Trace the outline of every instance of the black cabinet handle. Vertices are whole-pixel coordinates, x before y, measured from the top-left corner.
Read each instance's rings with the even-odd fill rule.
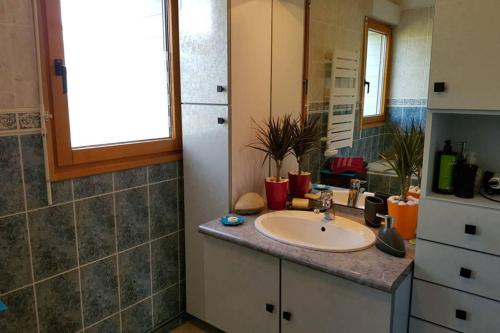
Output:
[[[477,229],[475,225],[471,225],[467,224],[465,226],[465,233],[468,234],[472,235],[476,235],[477,231]]]
[[[367,89],[366,93],[369,94],[370,92],[370,82],[369,82],[365,80],[364,82],[364,86],[368,88]]]
[[[274,309],[274,305],[272,304],[268,304],[270,303],[266,304],[266,311],[270,313],[273,313]]]
[[[65,95],[67,92],[67,70],[63,59],[54,59],[54,63],[55,75],[57,76],[61,76],[62,80],[62,84],[63,92]]]
[[[472,272],[470,269],[464,268],[462,268],[464,267],[460,268],[460,276],[464,278],[470,279],[471,278]]]
[[[290,312],[286,311],[284,311],[283,314],[283,319],[288,321],[292,320],[291,319],[292,314]]]
[[[467,320],[467,313],[466,311],[457,309],[455,315],[457,319],[463,320]]]
[[[435,82],[434,85],[434,92],[445,92],[446,90],[446,86],[445,82]]]
[[[217,118],[217,123],[220,124],[224,124],[226,121],[224,118],[220,117]]]
[[[223,92],[225,91],[225,90],[224,86],[218,85],[217,88],[217,92],[220,92],[218,93]]]

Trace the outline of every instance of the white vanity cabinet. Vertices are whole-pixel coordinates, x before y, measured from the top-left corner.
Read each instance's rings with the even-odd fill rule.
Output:
[[[386,333],[391,332],[398,333],[407,331],[409,300],[410,278],[407,278],[393,294],[388,293],[328,274],[311,269],[301,265],[282,260],[281,269],[281,300],[282,316],[281,333],[323,332],[348,333],[355,332]]]
[[[249,333],[258,332],[275,333],[279,332],[279,298],[280,264],[278,258],[210,237],[202,236],[204,240],[205,286],[205,307],[204,320],[216,327],[226,332],[236,332]]]
[[[411,276],[407,277],[392,294],[322,272],[260,252],[209,236],[203,236],[205,243],[204,249],[205,277],[205,321],[226,332],[266,332],[301,333],[306,332],[365,333],[398,333],[407,332]]]
[[[477,110],[500,110],[500,96],[498,92],[500,72],[498,61],[500,57],[500,21],[498,17],[500,10],[500,0],[436,0],[433,33],[428,104],[428,109]],[[445,82],[445,92],[435,92],[434,83]]]

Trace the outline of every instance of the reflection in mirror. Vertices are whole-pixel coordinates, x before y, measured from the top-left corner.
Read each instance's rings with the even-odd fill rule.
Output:
[[[379,124],[385,122],[385,104],[388,82],[388,72],[390,57],[392,34],[392,29],[390,25],[379,22],[372,19],[365,18],[364,40],[363,44],[364,52],[363,63],[364,67],[363,71],[364,75],[364,87],[361,100],[362,112],[360,112],[361,120],[363,124]]]
[[[374,0],[333,1],[329,0],[311,0],[308,21],[308,54],[307,75],[308,85],[306,108],[308,118],[320,118],[322,140],[317,151],[310,155],[307,167],[312,173],[313,181],[338,187],[348,188],[352,178],[367,180],[367,191],[399,195],[399,182],[390,168],[381,158],[381,154],[390,151],[392,143],[391,129],[393,125],[405,128],[412,123],[425,127],[433,16],[433,1],[384,0],[396,9],[397,17],[374,10]],[[417,183],[416,176],[412,183]]]

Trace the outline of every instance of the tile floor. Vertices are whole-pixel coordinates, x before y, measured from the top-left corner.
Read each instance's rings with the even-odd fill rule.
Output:
[[[185,322],[181,325],[175,329],[170,332],[172,333],[219,333],[223,332],[195,318],[190,318]]]

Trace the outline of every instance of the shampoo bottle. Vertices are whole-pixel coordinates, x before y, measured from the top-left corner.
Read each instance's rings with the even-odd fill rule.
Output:
[[[457,161],[457,153],[452,151],[451,140],[446,140],[443,150],[436,153],[435,162],[433,184],[433,191],[437,193],[448,194],[453,194],[453,183],[454,167]]]

